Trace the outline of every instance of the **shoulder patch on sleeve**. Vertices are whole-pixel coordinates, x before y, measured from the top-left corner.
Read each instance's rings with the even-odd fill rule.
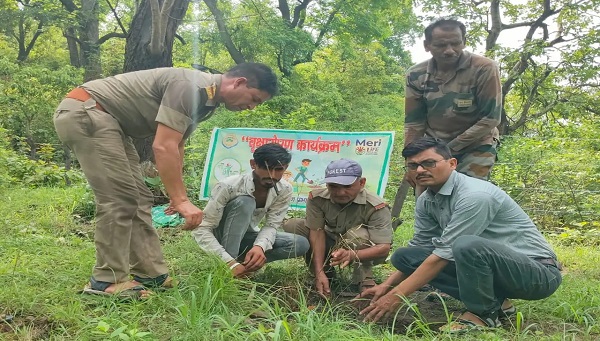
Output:
[[[217,88],[216,84],[213,83],[211,86],[205,88],[207,94],[208,100],[212,100],[214,97],[216,93],[216,88]]]
[[[374,207],[375,210],[378,210],[383,208],[387,206],[387,204],[385,203],[381,203],[375,206]]]

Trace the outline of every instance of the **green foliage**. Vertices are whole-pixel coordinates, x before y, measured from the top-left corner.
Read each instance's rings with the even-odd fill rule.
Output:
[[[597,118],[591,117],[587,120],[579,120],[575,121],[559,120],[555,122],[544,121],[539,128],[528,132],[529,137],[505,137],[500,150],[500,159],[493,171],[493,181],[509,193],[534,219],[540,228],[558,234],[562,239],[597,244],[600,240],[597,236],[598,224],[600,220],[600,156],[597,151],[600,143],[596,135],[600,123]]]
[[[57,69],[52,69],[38,65],[20,65],[0,56],[0,91],[4,94],[0,98],[0,126],[8,130],[9,135],[16,139],[20,137],[26,138],[31,150],[36,151],[38,143],[58,143],[52,120],[52,115],[57,105],[67,92],[81,82],[81,71],[69,66],[63,66]]]
[[[77,170],[67,170],[51,161],[55,151],[52,146],[48,144],[42,144],[40,148],[40,159],[36,160],[32,160],[23,155],[9,149],[9,143],[5,129],[0,128],[0,188],[16,185],[35,187],[42,186],[65,186],[68,180],[71,182],[82,182],[83,178],[82,173]]]

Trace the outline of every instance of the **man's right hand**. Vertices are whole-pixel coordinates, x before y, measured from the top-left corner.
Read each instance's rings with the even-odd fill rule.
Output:
[[[172,206],[173,210],[177,212],[185,219],[185,223],[182,229],[185,230],[192,230],[196,228],[202,221],[203,217],[203,212],[188,200],[181,202]]]
[[[356,299],[362,298],[366,298],[371,297],[371,302],[374,302],[384,295],[391,289],[388,285],[380,284],[373,287],[366,289],[356,296]]]
[[[315,281],[315,287],[317,291],[321,296],[325,298],[329,297],[331,293],[329,284],[329,280],[326,275],[323,271],[320,271],[317,276],[316,274]]]

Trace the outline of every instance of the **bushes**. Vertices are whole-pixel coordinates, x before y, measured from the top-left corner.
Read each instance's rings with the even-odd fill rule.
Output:
[[[83,182],[83,177],[80,171],[74,170],[67,170],[42,155],[54,155],[54,148],[48,144],[43,144],[40,149],[42,157],[38,160],[32,160],[10,149],[8,136],[5,129],[0,128],[0,188],[5,188],[10,186],[17,185],[32,187],[47,186],[63,186],[70,182]]]

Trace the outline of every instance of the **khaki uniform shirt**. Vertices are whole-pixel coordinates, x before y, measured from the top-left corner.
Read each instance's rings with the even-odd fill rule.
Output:
[[[185,140],[196,127],[199,122],[208,119],[218,105],[214,99],[221,82],[221,75],[214,75],[190,69],[166,68],[158,68],[127,73],[88,82],[81,86],[109,113],[118,121],[126,135],[136,138],[144,138],[155,135],[159,122],[183,134]]]
[[[501,122],[502,96],[499,71],[496,63],[490,59],[463,51],[455,74],[446,81],[436,78],[436,62],[432,59],[415,65],[408,70],[407,75],[405,94],[405,145],[425,135],[439,138],[445,141],[450,149],[456,152],[469,150],[485,144],[492,144],[493,138],[498,136],[497,126]]]
[[[361,226],[369,231],[369,240],[376,244],[381,244],[392,243],[392,237],[393,233],[391,223],[391,213],[389,207],[382,198],[364,189],[360,191],[354,201],[346,205],[340,205],[332,202],[327,188],[310,191],[306,207],[306,218],[305,223],[308,228],[314,230],[325,229],[326,233],[332,238],[336,240],[350,230]]]

